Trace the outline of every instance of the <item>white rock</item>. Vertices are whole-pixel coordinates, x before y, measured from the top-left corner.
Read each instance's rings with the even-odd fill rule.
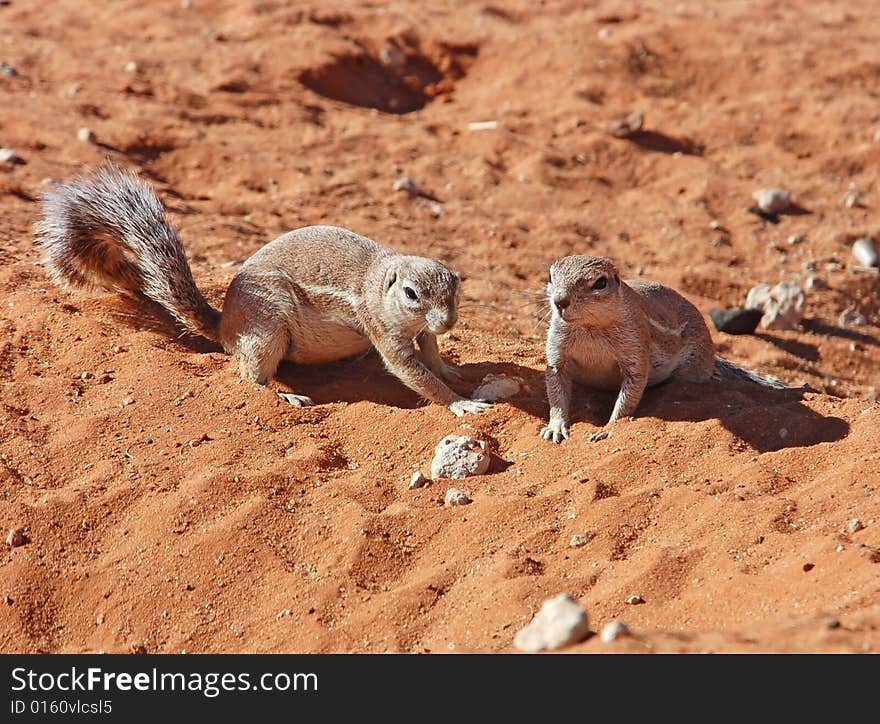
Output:
[[[138,72],[140,68],[137,62],[132,60],[126,63],[124,67],[125,71],[133,74]]]
[[[0,148],[0,164],[9,164],[11,165],[23,163],[23,159],[13,150],[8,148]]]
[[[544,650],[552,650],[582,641],[589,632],[588,616],[586,612],[570,594],[564,593],[545,601],[531,622],[518,632],[514,638],[514,646],[522,651],[533,652]]]
[[[805,295],[803,289],[795,283],[789,282],[781,282],[770,290],[770,298],[763,306],[764,314],[761,321],[761,326],[766,329],[789,330],[796,329],[802,319],[805,299]]]
[[[862,238],[855,241],[852,248],[852,254],[862,267],[873,267],[880,266],[878,262],[878,251],[875,243],[872,238]]]
[[[623,620],[616,619],[604,626],[600,634],[600,639],[606,643],[610,643],[620,638],[631,634],[630,630]]]
[[[435,454],[431,464],[431,478],[461,479],[475,475],[480,475],[486,472],[490,463],[490,457],[486,450],[486,444],[469,436],[446,435],[435,448]]]
[[[855,519],[850,520],[847,526],[847,530],[851,533],[855,533],[863,529],[864,526],[861,520],[857,518],[853,518]]]
[[[428,479],[419,471],[412,474],[412,476],[408,486],[409,490],[421,488],[427,486],[429,483]]]
[[[502,375],[488,374],[483,379],[480,384],[471,395],[472,399],[493,402],[500,400],[509,398],[517,394],[521,387],[520,380]]]
[[[401,177],[394,182],[393,187],[394,191],[404,191],[411,195],[416,195],[418,191],[417,186],[413,179],[406,177]]]
[[[498,129],[498,122],[493,120],[494,121],[488,121],[470,122],[468,125],[468,130],[472,131],[493,130]]]
[[[631,595],[626,598],[625,602],[629,605],[636,605],[641,604],[645,602],[643,598],[639,595]]]
[[[466,505],[472,502],[472,501],[467,494],[460,490],[455,488],[449,488],[445,494],[444,503],[447,506],[457,506]]]
[[[822,277],[815,275],[810,275],[805,281],[806,289],[811,291],[823,289],[827,288],[827,283]]]
[[[97,139],[93,131],[86,127],[81,127],[77,133],[77,137],[80,142],[87,143],[92,143]]]
[[[764,188],[753,193],[753,198],[761,210],[770,213],[777,213],[787,211],[791,206],[791,197],[789,192],[778,188]]]
[[[590,542],[594,538],[593,534],[577,534],[573,535],[571,539],[569,544],[571,548],[578,548],[583,546]]]
[[[750,309],[759,309],[763,310],[766,303],[770,297],[771,286],[764,283],[760,283],[750,289],[746,297],[745,308]]]
[[[11,548],[20,547],[26,543],[26,537],[22,528],[14,528],[9,531],[6,540],[6,544]]]

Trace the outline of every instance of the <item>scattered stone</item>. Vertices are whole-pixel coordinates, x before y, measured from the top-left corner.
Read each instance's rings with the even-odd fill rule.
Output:
[[[502,375],[487,374],[475,390],[471,396],[473,399],[493,402],[512,397],[518,393],[521,387],[520,380]]]
[[[487,471],[490,463],[490,457],[486,450],[485,442],[476,440],[469,436],[446,435],[435,448],[435,454],[431,464],[431,476],[434,480],[438,478],[461,479],[475,475],[481,475]]]
[[[101,613],[96,616],[96,625],[102,625],[105,621],[105,617],[103,613]]]
[[[805,279],[805,286],[807,290],[814,291],[828,288],[827,282],[823,278],[816,275],[811,275]]]
[[[712,230],[717,230],[722,228],[722,227],[721,223],[717,220],[712,220],[709,224],[709,228]]]
[[[770,298],[770,293],[771,289],[770,285],[764,283],[760,283],[750,289],[746,296],[745,307],[751,309],[758,309],[763,311],[765,305]]]
[[[94,143],[96,139],[96,136],[93,131],[86,127],[81,127],[77,133],[77,138],[80,142],[85,143]]]
[[[594,538],[594,534],[590,533],[585,534],[577,534],[573,535],[571,539],[569,544],[571,548],[578,548],[582,547],[588,543]]]
[[[798,244],[802,243],[804,239],[803,235],[797,234],[793,234],[788,237],[787,241],[790,246],[798,245]]]
[[[148,652],[146,646],[142,643],[132,643],[130,647],[133,654],[138,655],[144,655]]]
[[[498,128],[498,122],[493,120],[494,121],[486,121],[472,122],[468,123],[468,130],[473,131],[494,130]]]
[[[839,552],[843,552],[845,550],[845,546],[844,546],[841,544],[839,544],[836,548],[836,552],[841,553]]]
[[[860,192],[855,188],[850,188],[844,195],[842,200],[845,207],[848,208],[852,208],[859,206],[860,198]]]
[[[761,544],[763,543],[765,539],[763,535],[757,535],[754,540],[756,544]]]
[[[385,65],[394,68],[402,68],[406,62],[406,54],[397,46],[392,45],[382,49],[379,53],[379,60]]]
[[[430,481],[419,471],[412,474],[412,476],[408,488],[409,490],[418,489],[424,487],[428,485]]]
[[[126,397],[121,401],[120,405],[121,407],[128,406],[135,403],[135,399],[132,397]]]
[[[470,504],[472,501],[467,494],[460,490],[455,488],[449,488],[445,494],[444,505],[449,506],[460,506]]]
[[[831,618],[826,620],[825,624],[826,628],[831,629],[835,629],[840,628],[841,624],[839,620],[835,618]]]
[[[857,239],[853,244],[852,254],[861,266],[866,267],[876,267],[880,266],[880,257],[874,240],[869,237]]]
[[[600,639],[605,643],[611,643],[619,638],[631,635],[631,632],[628,626],[622,620],[616,619],[604,626],[600,634]]]
[[[644,114],[636,112],[631,114],[624,119],[611,124],[608,128],[608,133],[617,138],[629,138],[641,131],[644,124]]]
[[[443,205],[437,202],[431,201],[429,204],[429,210],[433,218],[437,218],[441,217],[445,212]]]
[[[3,164],[11,166],[24,164],[25,162],[14,150],[7,148],[0,148],[0,164]]]
[[[847,530],[851,533],[855,533],[863,529],[864,525],[860,519],[854,517],[847,525]]]
[[[880,142],[880,129],[879,129],[875,132],[874,137],[874,141],[876,142]]]
[[[553,650],[582,641],[589,633],[588,617],[586,612],[576,600],[568,593],[563,593],[544,602],[532,621],[516,634],[513,642],[515,647],[524,652],[536,652],[544,650]]]
[[[8,63],[4,62],[0,62],[0,73],[13,77],[18,76],[19,74],[18,70],[14,67]]]
[[[276,614],[276,620],[280,620],[286,616],[288,616],[292,615],[292,611],[288,608],[289,609],[284,609],[280,611]]]
[[[863,326],[867,324],[867,318],[854,307],[848,307],[839,315],[838,324],[840,327]]]
[[[140,68],[137,62],[132,60],[126,63],[124,67],[125,71],[133,74],[139,72]]]
[[[815,564],[811,563],[807,563],[803,564],[802,569],[805,572],[809,572],[815,568]]]
[[[763,315],[763,311],[759,309],[733,309],[725,310],[714,308],[709,310],[709,315],[714,325],[718,331],[734,335],[752,334],[755,330]]]
[[[6,540],[6,544],[11,548],[23,546],[27,541],[23,528],[14,528],[9,531]]]
[[[778,284],[770,290],[770,297],[764,306],[764,313],[761,320],[761,326],[766,329],[787,330],[797,329],[803,315],[805,296],[803,289],[795,283],[785,281]]]
[[[625,602],[629,605],[637,605],[645,603],[645,600],[639,595],[631,595],[626,598]]]
[[[14,603],[14,599],[8,595],[4,595],[4,604],[7,605],[13,605]]]
[[[783,213],[791,208],[791,197],[788,191],[776,188],[764,188],[753,193],[753,198],[761,211],[772,214]]]
[[[401,177],[394,182],[393,187],[394,191],[404,191],[413,196],[418,195],[418,189],[414,180],[408,177]]]

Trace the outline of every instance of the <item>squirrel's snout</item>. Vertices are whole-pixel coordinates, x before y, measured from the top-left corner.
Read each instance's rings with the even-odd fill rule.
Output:
[[[566,295],[558,295],[553,297],[553,303],[557,310],[560,315],[564,317],[564,313],[566,309],[570,306],[571,302],[571,298]]]
[[[435,309],[428,310],[425,319],[428,329],[434,334],[443,334],[449,331],[455,324],[457,320],[457,316],[454,311]]]

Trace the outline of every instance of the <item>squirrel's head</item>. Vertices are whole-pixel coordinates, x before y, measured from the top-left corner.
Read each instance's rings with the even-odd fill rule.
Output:
[[[568,323],[600,326],[615,321],[620,315],[618,301],[621,283],[618,271],[611,259],[587,256],[568,256],[556,261],[550,268],[550,277],[546,290],[553,317],[561,319]]]
[[[417,256],[402,256],[390,265],[385,273],[383,285],[386,310],[393,314],[396,322],[402,322],[414,335],[424,329],[438,335],[447,332],[455,325],[460,297],[460,279],[457,274],[438,261]]]

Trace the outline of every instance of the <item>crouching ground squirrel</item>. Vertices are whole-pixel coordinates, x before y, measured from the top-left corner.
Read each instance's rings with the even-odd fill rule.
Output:
[[[311,226],[286,233],[260,249],[246,261],[229,285],[221,313],[209,304],[197,288],[176,230],[167,223],[164,208],[151,187],[126,171],[110,165],[45,193],[37,242],[46,252],[46,265],[55,282],[66,287],[105,288],[142,295],[160,304],[187,330],[220,343],[237,361],[242,378],[265,386],[283,358],[305,364],[323,363],[357,355],[374,346],[392,374],[425,398],[448,407],[455,415],[486,410],[490,404],[463,398],[441,380],[458,380],[457,370],[441,358],[435,337],[448,331],[456,324],[460,290],[460,277],[437,260],[401,254],[341,227]],[[282,394],[281,398],[298,407],[313,403],[304,395]]]
[[[550,408],[550,424],[541,430],[541,436],[556,443],[569,438],[570,408],[573,380],[597,389],[620,390],[608,424],[635,411],[646,387],[671,379],[702,383],[713,378],[746,380],[777,389],[786,389],[784,385],[758,376],[716,356],[709,330],[696,307],[675,291],[658,283],[645,281],[622,282],[612,260],[587,256],[568,256],[551,265],[547,294],[553,312],[546,342],[546,382]],[[608,436],[604,430],[589,436],[594,442]]]

